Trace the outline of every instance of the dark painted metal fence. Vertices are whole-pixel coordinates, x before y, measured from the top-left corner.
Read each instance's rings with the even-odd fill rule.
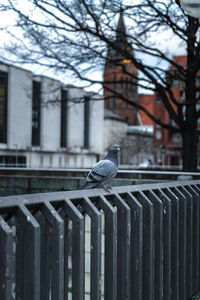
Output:
[[[0,300],[69,300],[89,299],[122,300],[182,300],[189,299],[200,287],[200,221],[200,180],[197,181],[165,183],[161,184],[119,187],[113,188],[110,194],[105,193],[103,189],[50,193],[4,197],[0,197]],[[90,235],[86,234],[86,219],[90,220],[89,227]],[[86,254],[86,239],[89,244],[90,252]],[[87,293],[86,279],[89,286],[90,294]],[[88,260],[90,268],[88,275]]]

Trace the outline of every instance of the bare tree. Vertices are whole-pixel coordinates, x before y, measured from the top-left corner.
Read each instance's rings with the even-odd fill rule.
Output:
[[[25,0],[29,5],[29,10],[18,3],[22,1],[7,0],[7,4],[1,5],[1,11],[10,10],[18,16],[15,26],[21,29],[23,33],[23,37],[16,39],[7,49],[13,56],[17,57],[17,63],[38,64],[53,69],[57,72],[65,73],[82,80],[89,85],[99,84],[102,88],[107,83],[108,90],[110,85],[110,92],[117,94],[122,100],[135,107],[142,110],[156,122],[164,128],[173,132],[180,132],[182,137],[183,171],[195,171],[197,166],[198,120],[200,113],[197,104],[197,90],[195,82],[200,64],[199,20],[186,15],[175,0],[147,0],[133,1],[131,6],[119,0],[39,0]],[[131,60],[139,71],[139,78],[135,78],[136,75],[130,73],[122,63],[121,58],[111,63],[123,66],[124,72],[133,77],[133,84],[157,93],[169,115],[173,123],[166,123],[162,120],[158,119],[135,101],[131,101],[123,94],[118,95],[118,91],[112,89],[112,81],[104,82],[100,77],[92,75],[103,70],[107,56],[108,48],[116,52],[121,57]],[[164,43],[162,32],[168,34],[180,44],[187,58],[187,65],[184,67],[174,62],[168,47],[170,43]],[[121,47],[116,41],[116,17],[122,12],[128,26],[125,39],[130,47]],[[185,100],[180,102],[173,92],[171,81],[175,78],[181,81],[185,89]],[[174,70],[166,75],[166,65],[172,65]],[[13,36],[13,28],[6,30]],[[152,64],[152,60],[157,63]]]

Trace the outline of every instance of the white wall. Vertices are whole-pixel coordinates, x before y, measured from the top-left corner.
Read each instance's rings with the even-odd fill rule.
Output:
[[[108,147],[115,143],[120,143],[121,139],[127,135],[128,125],[127,123],[119,120],[117,120],[110,118],[106,118],[104,121],[104,149],[108,149]]]
[[[102,130],[104,127],[104,101],[100,100],[96,100],[94,101],[90,101],[90,113],[91,111],[90,118],[90,139],[91,151],[93,151],[97,153],[103,153],[104,143],[104,130]],[[96,96],[97,99],[100,97]]]
[[[77,101],[77,103],[76,104],[76,99],[84,95],[84,93],[82,89],[76,88],[70,88],[68,91],[68,96],[71,101],[68,102],[68,115],[67,120],[68,118],[68,145],[70,149],[75,151],[75,150],[80,148],[83,147],[84,139],[84,104]]]
[[[8,69],[8,131],[8,139],[7,143],[9,148],[16,148],[21,149],[21,148],[25,149],[31,145],[32,115],[32,77],[30,72],[18,68],[10,67]]]
[[[83,89],[75,88],[71,88],[68,90],[70,101],[68,107],[69,111],[68,120],[68,130],[69,128],[68,137],[69,137],[68,142],[69,147],[73,150],[79,148],[83,148],[84,142],[84,103],[79,102],[75,103],[76,99],[85,96],[90,96]],[[104,102],[101,100],[91,100],[89,103],[90,107],[89,132],[89,150],[95,153],[101,154],[103,151],[103,142],[104,112]],[[98,99],[98,96],[95,98]],[[91,97],[94,98],[96,96]]]
[[[41,148],[46,151],[50,150],[51,151],[57,151],[60,147],[60,137],[61,117],[60,94],[60,83],[57,81],[43,77],[41,81],[42,86],[41,87],[42,91],[41,96]]]

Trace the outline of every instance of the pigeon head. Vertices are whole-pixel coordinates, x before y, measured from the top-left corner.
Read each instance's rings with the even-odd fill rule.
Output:
[[[120,150],[120,148],[118,144],[113,144],[109,149],[108,153],[106,157],[103,159],[108,159],[112,161],[117,165],[118,165],[118,153]]]
[[[118,153],[120,150],[120,146],[118,144],[114,144],[109,148],[109,152],[114,153]]]

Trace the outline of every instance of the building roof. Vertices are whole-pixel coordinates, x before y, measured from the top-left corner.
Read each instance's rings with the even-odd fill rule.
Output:
[[[104,119],[112,119],[127,123],[128,123],[126,120],[122,118],[118,115],[111,111],[107,109],[104,109]]]
[[[152,114],[154,114],[154,107],[155,95],[149,94],[139,94],[138,97],[138,104],[142,106],[146,109]],[[141,109],[139,112],[140,119],[141,121],[141,125],[145,125],[143,126],[149,125],[153,125],[154,123],[154,121],[147,116]]]
[[[126,32],[123,16],[123,12],[121,9],[120,14],[117,27],[116,34],[116,42],[120,43],[122,47],[123,45],[124,47],[124,43],[127,43],[126,36]]]

